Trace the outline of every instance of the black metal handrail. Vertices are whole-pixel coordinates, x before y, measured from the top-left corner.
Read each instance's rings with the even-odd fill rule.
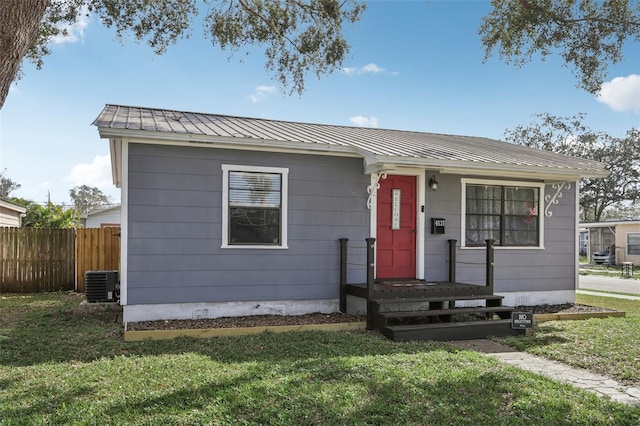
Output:
[[[495,240],[491,239],[485,240],[486,246],[486,258],[485,265],[486,269],[485,280],[485,285],[493,294],[494,282],[494,248]],[[449,247],[449,282],[456,283],[456,267],[457,263],[456,256],[456,248],[457,240],[453,239],[448,239]]]
[[[366,238],[366,246],[352,247],[350,248],[366,248],[366,291],[367,313],[367,328],[372,330],[374,314],[378,305],[374,302],[375,296],[375,278],[374,274],[375,270],[375,238]],[[346,314],[347,306],[347,288],[349,257],[349,247],[347,238],[339,238],[340,246],[340,311]],[[486,262],[485,287],[493,294],[494,282],[494,239],[486,240]],[[457,240],[449,239],[449,282],[456,283],[456,248]]]
[[[351,247],[354,248],[366,248],[366,276],[367,298],[367,306],[368,312],[371,312],[372,306],[372,301],[374,298],[374,285],[375,255],[375,238],[369,237],[371,238],[366,238],[366,247]],[[344,313],[346,310],[346,302],[347,270],[349,264],[348,259],[348,251],[349,247],[347,238],[340,238],[340,311]]]

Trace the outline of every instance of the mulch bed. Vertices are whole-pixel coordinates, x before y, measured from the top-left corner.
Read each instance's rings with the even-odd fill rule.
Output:
[[[257,327],[320,324],[328,324],[357,322],[366,321],[366,317],[339,313],[311,313],[313,314],[283,316],[275,315],[259,315],[236,317],[226,317],[211,319],[169,320],[134,322],[127,323],[127,330],[131,331],[154,330],[208,329],[222,328]]]
[[[327,324],[358,322],[366,322],[366,316],[352,315],[340,313],[313,313],[311,314],[286,316],[270,315],[261,315],[237,317],[227,317],[211,319],[167,320],[136,322],[127,323],[127,331],[168,330],[204,329],[251,327],[264,327],[294,325]],[[574,313],[611,312],[608,309],[576,304],[563,304],[558,305],[518,306],[515,310],[537,314],[550,313]]]
[[[515,308],[517,311],[532,312],[535,314],[543,314],[566,313],[582,313],[605,312],[613,312],[613,310],[605,308],[576,304],[566,304],[550,305],[544,304],[546,305],[526,306],[518,306]]]

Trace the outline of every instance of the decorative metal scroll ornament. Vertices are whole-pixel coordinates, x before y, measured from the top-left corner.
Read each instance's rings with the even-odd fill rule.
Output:
[[[551,217],[553,213],[550,210],[551,206],[559,204],[559,199],[563,197],[562,189],[567,190],[567,191],[571,189],[571,184],[567,182],[563,182],[559,183],[555,183],[550,186],[555,190],[555,194],[552,195],[550,194],[545,195],[545,202],[548,204],[545,208],[545,217]]]
[[[381,187],[379,183],[380,179],[387,179],[387,172],[383,172],[379,174],[372,174],[374,181],[372,184],[367,186],[367,191],[369,195],[366,204],[368,209],[370,210],[372,205],[372,201],[376,194],[378,189]]]

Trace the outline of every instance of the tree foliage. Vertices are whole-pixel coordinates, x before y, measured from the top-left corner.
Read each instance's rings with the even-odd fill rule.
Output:
[[[33,201],[20,197],[12,197],[8,200],[16,204],[26,207],[33,203]]]
[[[366,6],[362,0],[157,0],[3,0],[0,4],[0,24],[2,39],[0,47],[0,109],[4,103],[10,83],[14,80],[21,61],[25,55],[39,67],[43,65],[43,57],[50,53],[49,43],[52,37],[66,34],[66,28],[75,23],[84,15],[96,16],[105,26],[114,28],[118,39],[122,40],[130,33],[138,42],[145,41],[158,55],[163,53],[180,38],[189,38],[194,19],[204,11],[205,34],[213,44],[234,52],[248,44],[265,47],[266,68],[274,74],[285,90],[301,93],[304,89],[304,76],[313,71],[318,77],[339,68],[349,51],[349,46],[343,35],[343,26],[359,20]],[[25,37],[30,37],[29,45],[23,47]],[[5,63],[16,65],[4,67]],[[10,56],[4,52],[15,52]]]
[[[77,186],[68,191],[72,202],[73,208],[81,214],[85,215],[101,209],[108,206],[111,202],[111,199],[96,187],[92,187],[85,185]]]
[[[607,178],[585,178],[580,181],[580,196],[581,220],[587,222],[597,222],[603,219],[608,208],[626,202],[634,203],[640,201],[640,129],[630,129],[624,138],[617,138],[607,134],[593,131],[583,124],[584,114],[568,117],[557,117],[546,113],[535,115],[540,120],[527,126],[521,126],[505,131],[505,140],[530,147],[602,162],[609,173]]]
[[[6,168],[0,174],[0,198],[8,199],[11,193],[21,187],[21,185],[13,180],[6,176]]]
[[[606,210],[603,217],[604,222],[605,221],[636,220],[640,220],[640,205],[632,203],[628,203],[620,202],[622,203],[617,203]]]
[[[76,228],[81,226],[80,215],[78,211],[74,209],[64,209],[60,206],[50,202],[43,206],[34,202],[28,206],[25,214],[22,218],[22,226],[24,227],[61,229]]]
[[[495,48],[505,62],[521,66],[532,59],[535,54],[540,54],[544,58],[557,50],[565,63],[571,65],[575,68],[573,72],[580,81],[578,86],[594,94],[598,93],[604,80],[609,63],[617,63],[623,59],[622,48],[626,39],[640,41],[640,3],[635,0],[492,0],[493,9],[484,19],[479,31],[485,49],[485,61]]]

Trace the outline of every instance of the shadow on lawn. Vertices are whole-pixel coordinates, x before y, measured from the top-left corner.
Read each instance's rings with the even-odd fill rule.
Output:
[[[62,407],[73,405],[79,399],[89,397],[93,391],[92,387],[84,386],[75,388],[71,391],[62,391],[45,386],[37,386],[29,390],[31,396],[36,395],[42,395],[36,403],[25,404],[22,398],[13,402],[10,408],[3,411],[2,414],[9,420],[7,424],[11,424],[11,419],[20,419],[20,424],[33,424],[42,423],[44,418],[48,416],[49,420],[45,423],[52,424],[56,424],[68,423],[68,418],[66,422],[51,420],[55,415],[54,413]]]
[[[383,382],[375,382],[369,377],[351,373],[346,369],[340,377],[322,377],[301,375],[294,380],[286,380],[274,385],[272,378],[243,375],[229,380],[204,383],[157,397],[140,400],[129,400],[121,405],[109,407],[106,413],[112,422],[119,423],[117,413],[131,412],[143,413],[151,418],[161,418],[170,414],[172,407],[201,416],[191,419],[195,421],[213,421],[219,423],[294,424],[449,424],[462,416],[468,424],[482,424],[501,415],[524,419],[557,418],[569,417],[574,408],[568,400],[548,399],[533,394],[514,378],[507,378],[498,371],[461,378],[452,383],[449,377],[429,381],[400,374],[387,377]],[[355,390],[360,396],[345,396],[344,389]],[[304,366],[295,362],[296,371],[305,371]],[[238,398],[238,395],[251,395],[251,398]],[[129,419],[123,415],[122,421]]]
[[[570,340],[560,334],[564,329],[546,323],[545,324],[536,326],[532,329],[527,331],[526,335],[514,337],[503,337],[495,340],[512,347],[520,351],[527,351],[528,349],[566,343]]]
[[[513,374],[510,368],[486,368],[452,362],[457,368],[455,372],[436,371],[433,366],[448,362],[445,356],[439,363],[423,359],[424,364],[410,365],[400,368],[389,368],[388,364],[404,360],[396,358],[385,358],[384,377],[376,376],[376,365],[369,365],[370,359],[350,360],[339,358],[326,359],[319,369],[317,360],[310,359],[270,361],[256,369],[230,372],[226,375],[205,378],[178,389],[137,395],[130,394],[92,408],[91,420],[98,423],[123,424],[134,421],[156,423],[170,422],[172,418],[189,419],[189,423],[253,424],[457,424],[464,419],[464,424],[491,424],[498,418],[509,418],[514,425],[519,418],[523,424],[554,424],[554,420],[565,419],[564,424],[590,424],[574,418],[575,412],[591,411],[604,418],[625,417],[626,421],[618,424],[632,424],[632,410],[618,411],[612,404],[602,404],[595,395],[581,394],[577,390],[538,376],[526,375],[524,384],[522,374]],[[51,422],[65,421],[65,413],[50,405],[12,413],[25,419],[44,413]],[[70,404],[74,395],[67,395],[63,398]],[[558,385],[564,397],[558,398]],[[580,401],[580,409],[576,410],[575,401]],[[541,388],[550,391],[540,393]]]
[[[190,353],[199,353],[221,362],[239,362],[293,360],[315,358],[320,354],[324,356],[359,356],[422,352],[434,350],[455,350],[441,343],[427,342],[395,344],[374,333],[364,332],[318,332],[314,331],[283,333],[270,333],[233,337],[220,337],[208,339],[184,338],[159,341],[125,342],[123,338],[123,328],[121,322],[121,308],[114,305],[81,305],[77,302],[66,300],[64,295],[57,295],[63,300],[55,306],[31,306],[28,310],[22,309],[12,328],[4,330],[0,333],[3,337],[0,346],[0,365],[26,366],[54,362],[89,362],[103,358]]]
[[[96,424],[165,423],[274,424],[452,424],[461,420],[466,424],[489,424],[502,417],[524,424],[554,424],[553,420],[566,419],[565,424],[591,424],[583,418],[572,418],[573,412],[583,416],[586,410],[600,420],[624,417],[618,424],[632,424],[633,411],[602,403],[597,397],[542,377],[498,364],[495,360],[470,352],[465,354],[442,343],[430,342],[394,343],[375,334],[364,332],[319,332],[265,333],[254,335],[205,339],[183,338],[161,341],[124,342],[122,327],[116,320],[119,310],[112,307],[92,308],[92,312],[78,310],[78,304],[65,303],[54,308],[35,308],[23,313],[13,328],[2,331],[7,338],[0,343],[0,365],[27,366],[49,363],[75,363],[107,359],[122,376],[124,386],[141,383],[147,386],[144,391],[121,390],[111,398],[95,398],[92,393],[106,391],[99,385],[92,389],[84,382],[68,391],[38,384],[29,390],[37,403],[29,406],[22,403],[23,394],[16,393],[7,417],[30,423],[46,422],[63,425],[71,418]],[[192,370],[172,360],[165,365],[141,358],[175,354],[194,354],[208,358],[200,365],[197,358],[187,358],[193,365]],[[148,377],[143,369],[148,365],[166,366],[162,373]],[[9,379],[0,383],[0,387],[11,387]],[[98,373],[89,375],[95,380],[101,379]],[[187,379],[174,381],[168,378],[182,378],[184,373]],[[617,424],[615,420],[601,424]]]

